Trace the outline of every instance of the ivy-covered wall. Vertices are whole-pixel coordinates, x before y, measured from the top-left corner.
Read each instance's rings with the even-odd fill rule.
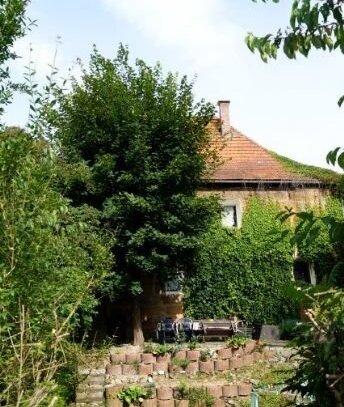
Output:
[[[293,265],[295,250],[290,241],[295,225],[290,222],[281,223],[276,217],[281,210],[281,204],[272,200],[254,196],[246,202],[241,229],[222,228],[219,219],[212,225],[208,233],[203,236],[193,272],[186,276],[184,284],[184,303],[185,315],[195,318],[226,318],[231,314],[236,314],[250,322],[278,323],[284,319],[294,317],[298,312],[286,293],[286,288],[293,279]],[[298,249],[298,255],[308,262],[316,265],[318,276],[330,276],[333,267],[340,255],[338,249],[331,245],[326,225],[321,224],[316,238],[311,242],[301,245]],[[328,197],[324,207],[317,213],[335,215],[339,217],[343,216],[340,199]]]
[[[277,203],[252,196],[247,203],[240,229],[233,229],[223,228],[219,221],[215,222],[209,231],[203,238],[196,263],[195,272],[185,277],[184,300],[185,314],[195,318],[224,318],[233,313],[251,322],[258,322],[274,323],[294,314],[293,305],[285,297],[284,289],[292,279],[293,251],[288,239],[281,240],[280,236],[282,231],[290,226],[286,224],[282,224],[275,218],[281,208]]]

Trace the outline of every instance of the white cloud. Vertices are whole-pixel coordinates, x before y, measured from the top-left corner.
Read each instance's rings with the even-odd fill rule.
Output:
[[[157,47],[172,47],[178,52],[178,58],[184,57],[191,63],[191,69],[198,71],[203,68],[219,65],[224,58],[225,49],[231,49],[232,55],[238,52],[244,33],[240,28],[223,17],[222,1],[218,0],[142,0],[100,0],[118,17],[118,13],[131,24]]]

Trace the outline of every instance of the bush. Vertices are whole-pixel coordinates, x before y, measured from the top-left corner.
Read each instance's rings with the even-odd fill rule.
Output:
[[[0,133],[0,245],[1,249],[0,260],[0,405],[37,405],[44,402],[47,406],[52,399],[57,403],[64,396],[59,393],[57,380],[62,379],[63,371],[58,374],[61,366],[66,364],[69,344],[68,337],[79,327],[90,322],[96,302],[94,292],[103,282],[111,263],[108,247],[96,232],[96,226],[84,221],[90,217],[85,208],[72,210],[65,199],[53,188],[54,176],[56,172],[55,161],[52,153],[43,141],[35,141],[21,130]]]
[[[297,349],[297,356],[302,359],[295,374],[287,381],[289,390],[314,399],[312,406],[323,407],[343,406],[344,400],[344,291],[339,289],[329,289],[317,292],[315,288],[297,292],[305,307],[309,321],[301,325],[300,332],[292,343]]]

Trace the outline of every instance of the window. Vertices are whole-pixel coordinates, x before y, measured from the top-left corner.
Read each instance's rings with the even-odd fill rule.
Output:
[[[311,264],[304,260],[300,258],[298,258],[294,260],[293,271],[294,277],[296,281],[302,282],[314,285],[316,285],[316,274],[314,266],[311,262]]]
[[[309,266],[308,262],[305,261],[301,259],[295,259],[293,267],[293,271],[294,277],[296,281],[310,283]]]
[[[225,202],[222,207],[222,211],[221,215],[222,225],[225,227],[233,228],[234,227],[240,227],[241,221],[241,215],[240,206],[238,203],[226,202]]]
[[[165,284],[165,294],[168,295],[173,295],[182,293],[182,282],[183,278],[182,276],[178,276],[170,280],[168,280]]]
[[[238,226],[237,219],[237,210],[235,205],[227,205],[222,208],[222,225],[226,227],[236,227]]]

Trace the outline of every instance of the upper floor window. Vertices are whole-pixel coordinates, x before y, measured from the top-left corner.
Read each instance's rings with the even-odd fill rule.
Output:
[[[222,207],[222,212],[221,216],[222,220],[222,225],[225,227],[236,227],[238,226],[237,209],[236,205],[226,205]]]
[[[241,225],[241,212],[239,203],[228,202],[224,202],[222,209],[221,215],[222,225],[225,227],[230,227],[228,228],[236,227],[240,227]]]
[[[165,294],[167,295],[171,295],[178,294],[182,293],[182,287],[183,279],[183,275],[181,274],[172,279],[168,280],[165,284]]]

